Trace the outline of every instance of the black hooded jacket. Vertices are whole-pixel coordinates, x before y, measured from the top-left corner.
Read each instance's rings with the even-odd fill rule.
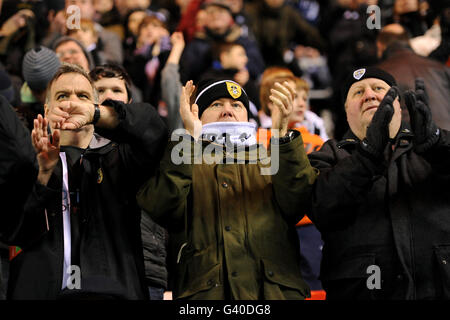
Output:
[[[71,203],[72,257],[81,272],[81,284],[79,288],[62,290],[64,250],[64,239],[62,205],[62,164],[60,159],[46,187],[36,183],[26,203],[20,224],[8,237],[9,244],[20,246],[23,251],[11,261],[11,266],[8,293],[9,299],[48,299],[73,298],[90,296],[129,299],[146,299],[148,295],[144,279],[144,268],[140,227],[140,210],[136,205],[135,195],[141,183],[150,176],[158,163],[167,139],[167,131],[161,119],[153,107],[147,104],[137,103],[126,105],[120,102],[111,101],[103,103],[114,107],[119,116],[119,124],[114,130],[95,130],[103,136],[94,135],[88,148],[82,151],[82,162],[70,158],[77,152],[69,152],[69,148],[60,148],[67,154],[70,199]]]

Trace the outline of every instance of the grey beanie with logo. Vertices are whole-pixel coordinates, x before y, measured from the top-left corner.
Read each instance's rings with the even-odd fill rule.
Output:
[[[57,71],[61,64],[55,52],[43,46],[39,46],[30,50],[25,54],[22,65],[22,74],[29,87],[34,91],[41,91],[45,90],[48,84]]]

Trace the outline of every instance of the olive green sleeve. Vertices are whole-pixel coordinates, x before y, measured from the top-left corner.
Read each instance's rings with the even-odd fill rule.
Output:
[[[312,167],[308,159],[304,146],[301,133],[290,142],[279,144],[279,167],[278,171],[272,178],[274,194],[276,201],[287,221],[295,224],[304,216],[310,206],[313,185],[319,172],[318,170]],[[272,154],[272,162],[274,158]]]
[[[170,141],[165,152],[159,168],[154,176],[144,183],[137,194],[137,201],[140,207],[158,223],[166,227],[170,227],[180,223],[184,223],[184,215],[192,182],[192,170],[194,155],[194,146],[196,145],[190,137],[183,136],[182,141]]]

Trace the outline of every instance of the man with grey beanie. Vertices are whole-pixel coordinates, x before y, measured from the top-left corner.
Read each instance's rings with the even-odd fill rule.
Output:
[[[39,114],[44,114],[44,107],[47,85],[58,69],[61,64],[55,52],[44,46],[37,46],[26,53],[22,62],[22,70],[23,78],[25,82],[22,87],[20,92],[20,96],[22,103],[18,108],[18,112],[21,116],[27,127],[32,131],[33,125],[33,121],[37,116]]]
[[[22,64],[22,69],[23,77],[35,97],[43,104],[45,100],[46,89],[49,82],[58,69],[61,64],[55,52],[43,46],[39,46],[28,51],[25,55]]]

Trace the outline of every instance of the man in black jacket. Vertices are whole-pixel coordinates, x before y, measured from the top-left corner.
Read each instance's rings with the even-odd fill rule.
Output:
[[[93,81],[79,66],[63,64],[50,83],[45,108],[45,118],[35,118],[32,139],[39,165],[39,173],[32,193],[25,205],[24,214],[16,230],[8,235],[9,243],[19,245],[24,251],[11,261],[8,295],[10,299],[46,299],[69,298],[97,299],[110,298],[143,299],[148,298],[148,292],[144,284],[144,270],[140,229],[140,213],[135,200],[136,190],[145,179],[149,177],[153,168],[158,162],[167,138],[167,131],[156,110],[147,104],[127,104],[112,100],[104,101],[99,107]],[[47,123],[52,129],[52,134],[47,134]]]
[[[321,171],[315,185],[312,206],[312,219],[322,234],[324,242],[321,278],[328,299],[437,299],[450,298],[450,200],[449,193],[450,171],[448,164],[450,160],[450,136],[448,131],[439,129],[432,120],[423,81],[417,79],[415,91],[405,92],[405,99],[411,118],[411,129],[401,123],[401,113],[395,79],[381,69],[370,67],[357,70],[350,76],[344,86],[345,108],[350,129],[342,141],[330,140],[324,144],[321,150],[310,154],[310,163]]]
[[[167,288],[168,273],[166,266],[166,255],[168,240],[168,235],[166,230],[152,220],[148,214],[143,213],[141,217],[141,229],[146,283],[149,292],[150,300],[163,300],[164,296],[164,292]],[[132,99],[131,92],[131,79],[125,70],[118,65],[108,64],[96,67],[89,73],[99,94],[99,102],[101,103],[108,99],[121,101],[125,103],[131,103]]]

